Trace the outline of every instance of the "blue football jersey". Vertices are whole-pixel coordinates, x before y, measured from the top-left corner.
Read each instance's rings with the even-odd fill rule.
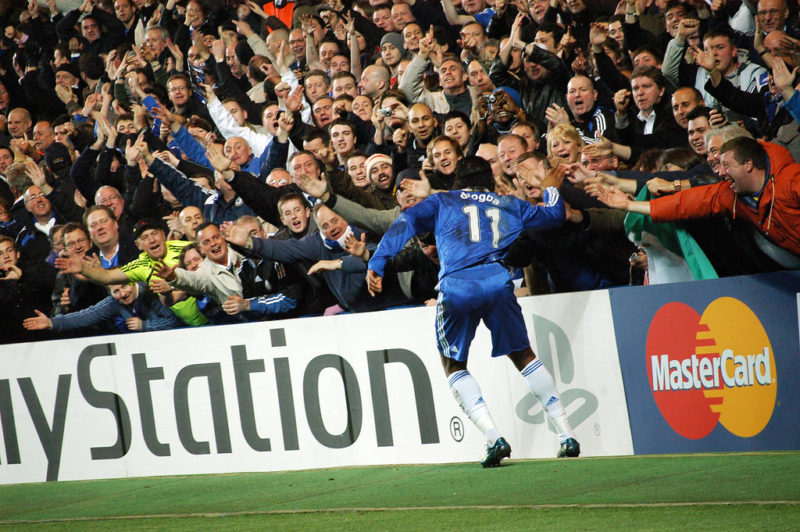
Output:
[[[440,263],[440,280],[452,272],[464,269],[475,265],[497,261],[504,258],[507,248],[518,236],[523,229],[531,228],[546,229],[558,227],[563,224],[565,217],[564,203],[557,189],[549,186],[544,193],[545,206],[534,206],[513,196],[502,196],[483,191],[456,190],[434,194],[422,202],[406,210],[389,228],[369,263],[369,268],[383,276],[385,263],[400,251],[411,237],[427,232],[434,232]]]

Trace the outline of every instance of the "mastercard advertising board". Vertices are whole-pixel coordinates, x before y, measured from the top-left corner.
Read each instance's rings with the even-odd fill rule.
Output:
[[[612,310],[634,446],[635,454],[683,452],[800,449],[800,330],[798,323],[800,271],[675,284],[614,289],[610,291]]]

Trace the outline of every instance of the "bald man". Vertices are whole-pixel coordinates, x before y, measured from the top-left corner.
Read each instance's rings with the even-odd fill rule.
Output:
[[[405,145],[401,147],[400,143],[397,143],[398,151],[407,153],[408,167],[416,170],[420,169],[423,161],[427,155],[427,147],[429,140],[438,134],[438,120],[429,106],[422,103],[416,103],[409,109],[408,118],[408,126],[410,134]]]
[[[361,80],[358,85],[362,95],[370,97],[373,101],[377,101],[390,86],[391,75],[388,69],[379,65],[369,65],[362,73]]]

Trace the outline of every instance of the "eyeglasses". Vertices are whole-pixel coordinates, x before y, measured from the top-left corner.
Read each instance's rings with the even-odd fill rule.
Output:
[[[182,86],[178,87],[173,87],[168,90],[168,92],[172,93],[177,92],[182,92],[187,90],[187,87],[185,86]]]
[[[110,196],[102,198],[99,198],[97,202],[98,205],[107,205],[112,203],[116,200],[121,199],[121,196],[117,195],[113,195],[115,196]]]
[[[764,17],[768,15],[777,15],[781,14],[784,10],[775,9],[772,9],[768,10],[761,10],[756,13],[760,17]]]
[[[88,244],[90,240],[84,237],[71,242],[65,243],[65,247],[68,249],[72,249],[80,245]]]
[[[38,193],[40,194],[30,195],[25,201],[26,203],[31,202],[39,198],[41,198],[45,197],[45,194],[43,193]]]

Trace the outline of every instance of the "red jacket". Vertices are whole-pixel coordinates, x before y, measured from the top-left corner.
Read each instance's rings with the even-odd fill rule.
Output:
[[[711,185],[696,187],[667,196],[650,200],[651,218],[657,222],[668,222],[707,217],[720,214],[743,218],[757,227],[759,231],[776,244],[796,255],[800,256],[800,164],[795,163],[794,159],[786,148],[772,143],[760,142],[767,152],[768,162],[768,181],[758,202],[757,211],[750,207],[734,194],[727,180]]]

